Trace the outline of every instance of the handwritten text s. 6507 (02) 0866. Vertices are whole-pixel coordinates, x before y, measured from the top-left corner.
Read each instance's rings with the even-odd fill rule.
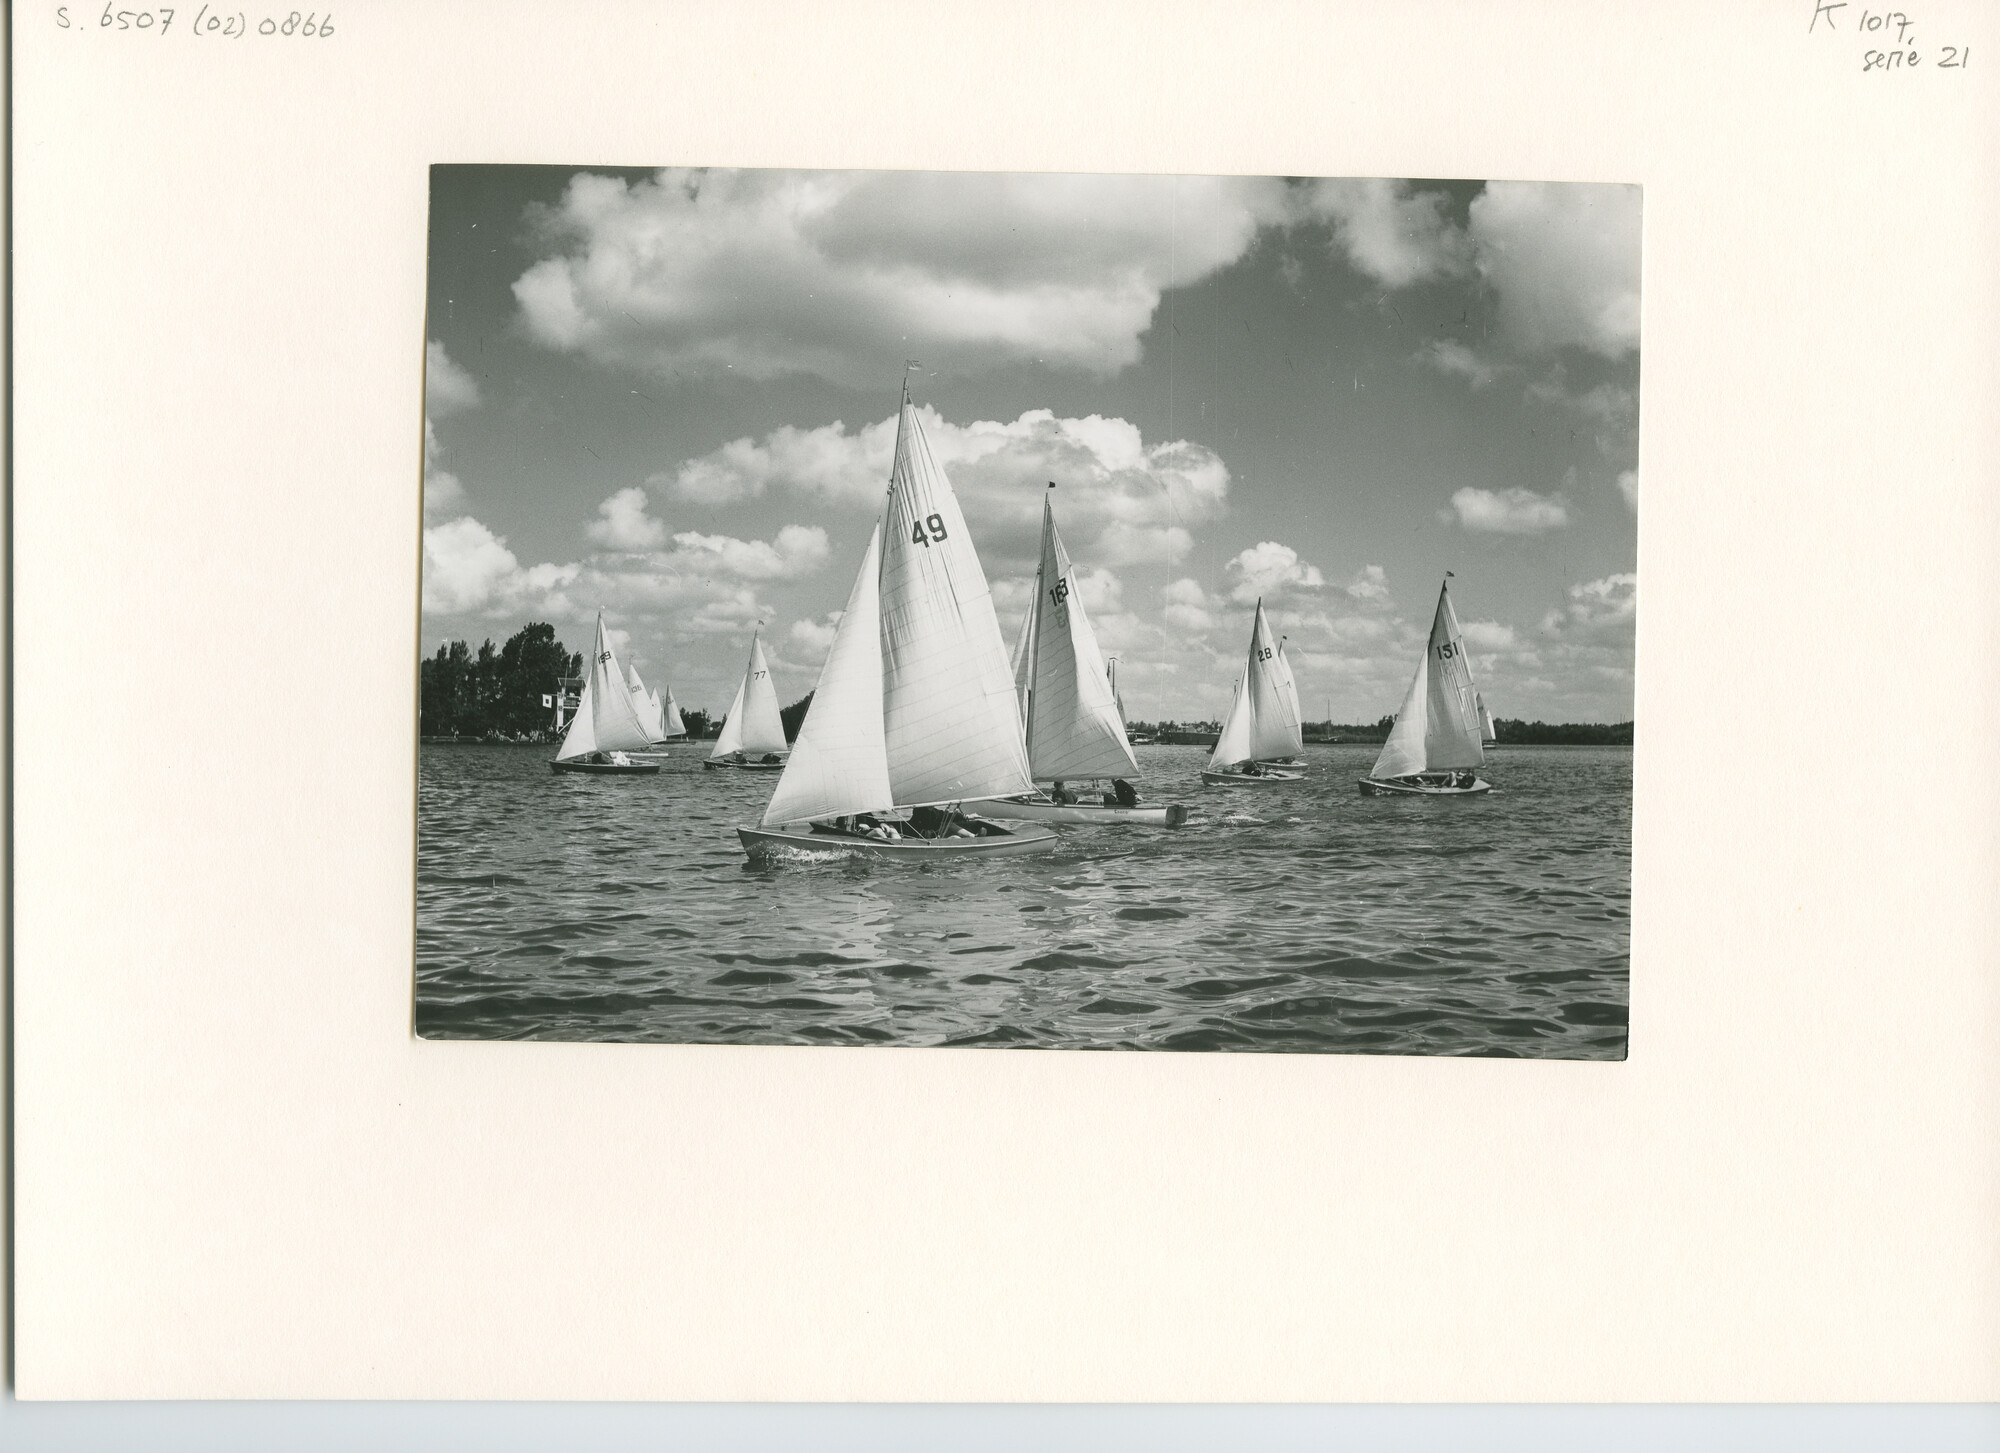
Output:
[[[217,11],[204,2],[191,21],[184,21],[179,33],[198,39],[241,39],[253,35],[268,38],[330,38],[334,33],[332,12],[294,11],[264,15],[253,21],[245,12]],[[53,9],[57,28],[78,32],[164,36],[174,31],[175,16],[184,14],[185,7],[154,7],[146,9],[120,9],[110,0],[92,21],[86,5],[59,5]]]

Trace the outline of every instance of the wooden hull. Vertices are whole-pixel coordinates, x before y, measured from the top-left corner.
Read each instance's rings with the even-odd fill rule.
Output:
[[[636,762],[625,764],[554,760],[550,764],[552,772],[618,776],[655,775],[661,770],[657,763]]]
[[[812,831],[804,827],[786,828],[738,828],[738,834],[747,855],[753,859],[780,858],[793,855],[860,856],[891,859],[909,863],[955,860],[1047,851],[1057,846],[1058,838],[1043,828],[1008,829],[1005,835],[937,840],[916,839],[888,842]]]
[[[989,818],[1093,826],[1118,825],[1158,826],[1180,826],[1187,821],[1188,809],[1180,804],[1128,808],[1091,804],[1060,805],[1046,801],[1011,799],[988,800],[980,805],[980,815]]]
[[[771,763],[727,760],[710,758],[703,760],[702,765],[705,769],[723,769],[757,771],[781,771],[785,765],[783,761]]]
[[[1271,769],[1267,769],[1262,775],[1252,776],[1234,772],[1209,771],[1205,769],[1200,776],[1204,786],[1237,787],[1265,787],[1289,784],[1303,780],[1304,773]]]
[[[1364,795],[1409,795],[1431,797],[1451,797],[1483,794],[1491,790],[1491,784],[1475,777],[1473,785],[1466,787],[1420,784],[1364,778],[1359,780],[1359,790]]]

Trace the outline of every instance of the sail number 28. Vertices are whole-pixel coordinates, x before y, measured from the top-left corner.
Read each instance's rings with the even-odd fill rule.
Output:
[[[947,537],[946,526],[939,513],[932,513],[924,520],[913,523],[911,542],[929,547],[933,542],[943,542]]]

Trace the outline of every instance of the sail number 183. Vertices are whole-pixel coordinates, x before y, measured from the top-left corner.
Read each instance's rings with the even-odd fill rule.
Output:
[[[946,525],[939,513],[932,513],[926,519],[914,523],[910,542],[928,547],[934,542],[943,542],[947,537]]]

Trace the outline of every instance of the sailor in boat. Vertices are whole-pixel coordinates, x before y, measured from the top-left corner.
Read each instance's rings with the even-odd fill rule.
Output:
[[[1103,793],[1103,805],[1110,807],[1132,808],[1137,806],[1140,800],[1139,795],[1126,779],[1113,779],[1111,790]]]
[[[1052,784],[1049,794],[1050,801],[1059,806],[1074,805],[1078,800],[1075,794],[1068,792],[1062,780],[1056,780]]]
[[[886,842],[901,841],[902,835],[897,828],[876,818],[872,813],[842,815],[833,819],[831,824],[823,823],[812,824],[815,831],[834,833]]]

